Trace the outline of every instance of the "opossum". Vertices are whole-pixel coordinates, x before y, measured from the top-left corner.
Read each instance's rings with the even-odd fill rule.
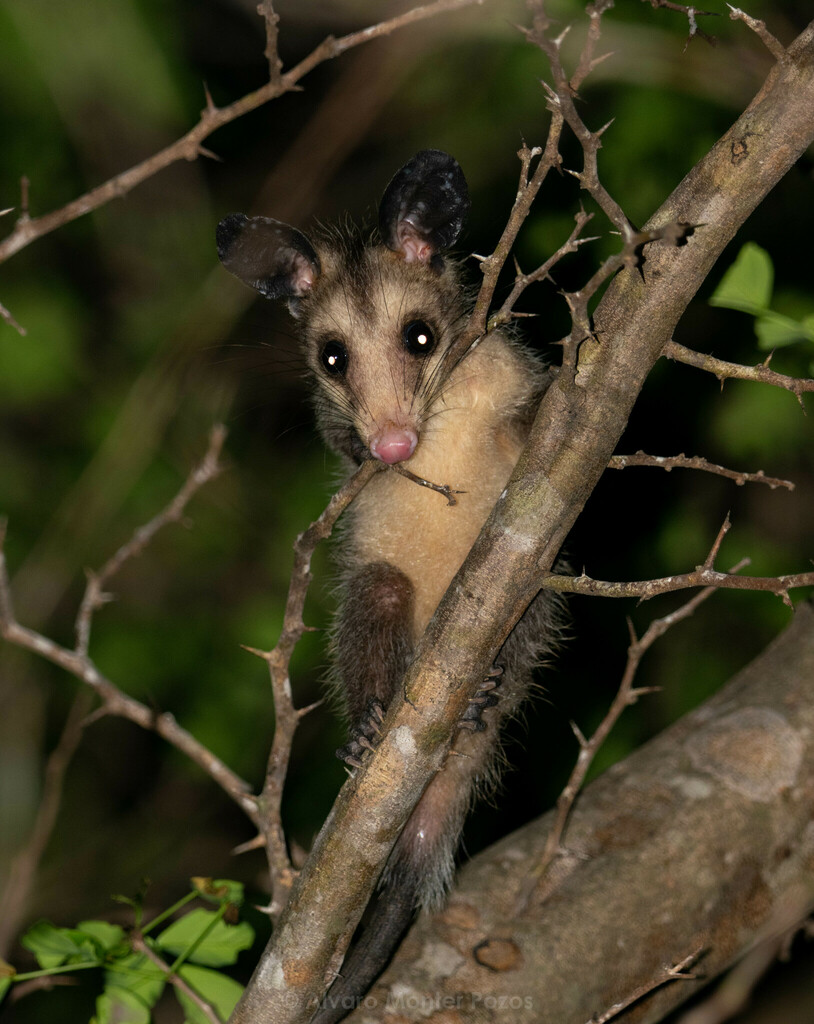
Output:
[[[455,263],[444,254],[457,240],[469,207],[468,187],[457,161],[439,150],[419,151],[391,180],[380,203],[378,236],[367,238],[358,230],[324,230],[310,239],[293,227],[268,218],[232,214],[220,222],[217,233],[218,255],[226,268],[269,299],[285,297],[295,318],[313,385],[317,420],[326,442],[352,466],[372,458],[456,491],[454,506],[437,493],[392,470],[376,474],[350,507],[340,554],[340,605],[332,638],[333,670],[352,724],[349,744],[337,753],[356,766],[375,744],[384,711],[396,694],[418,640],[455,573],[459,569],[516,464],[537,405],[551,377],[537,357],[505,333],[492,331],[452,367],[443,358],[465,325],[470,306]],[[313,1022],[334,1024],[362,997],[384,968],[418,908],[440,906],[451,881],[460,832],[475,790],[495,785],[500,723],[513,713],[531,685],[531,672],[551,648],[561,619],[555,598],[538,595],[501,650],[495,668],[473,697],[443,770],[430,782],[391,853],[373,910]]]

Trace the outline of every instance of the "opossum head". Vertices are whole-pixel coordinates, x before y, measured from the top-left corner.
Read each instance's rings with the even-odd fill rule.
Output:
[[[384,193],[379,210],[380,239],[367,243],[354,232],[327,231],[311,239],[289,225],[267,218],[232,214],[218,224],[218,255],[226,268],[268,298],[286,297],[300,325],[306,360],[314,380],[317,415],[323,433],[330,446],[359,462],[372,457],[390,464],[408,461],[443,405],[447,371],[444,356],[463,325],[465,307],[455,267],[442,255],[457,239],[469,206],[467,186],[458,163],[447,154],[432,149],[418,154],[395,175]]]

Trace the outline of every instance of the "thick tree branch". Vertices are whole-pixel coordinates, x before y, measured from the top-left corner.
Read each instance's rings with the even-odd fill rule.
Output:
[[[569,826],[568,849],[544,876],[525,914],[517,911],[517,895],[545,852],[555,820],[554,811],[500,841],[463,867],[447,908],[420,920],[354,1021],[387,1022],[395,1011],[411,1022],[424,1019],[417,1007],[449,1000],[463,1019],[476,1019],[488,992],[494,1024],[558,1024],[596,1020],[637,995],[636,1024],[654,1024],[765,939],[794,925],[812,904],[811,859],[814,855],[811,793],[814,786],[814,609],[808,602],[799,608],[788,629],[717,694],[588,786],[579,799]],[[651,991],[667,966],[691,955],[693,979]],[[498,942],[512,952],[497,969],[483,966],[478,950]]]
[[[683,181],[645,228],[654,231],[678,223],[704,225],[681,247],[657,243],[649,247],[643,273],[624,268],[608,288],[595,313],[596,337],[581,346],[575,381],[557,380],[547,391],[532,431],[529,445],[473,549],[432,619],[404,681],[405,701],[389,710],[384,737],[374,756],[343,789],[294,887],[284,914],[233,1017],[234,1024],[278,1024],[305,1019],[322,990],[325,972],[349,923],[358,919],[404,821],[433,774],[441,767],[454,726],[463,712],[475,681],[483,678],[503,641],[538,588],[540,569],[550,567],[580,510],[606,468],[644,380],[672,334],[677,321],[723,249],[751,211],[814,139],[814,23],[792,44],[746,112]],[[741,157],[743,138],[750,140],[746,158]]]

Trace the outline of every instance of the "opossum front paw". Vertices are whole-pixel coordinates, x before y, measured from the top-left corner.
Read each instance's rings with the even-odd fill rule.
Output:
[[[381,725],[384,719],[384,710],[381,704],[375,699],[371,699],[366,706],[364,714],[348,743],[336,751],[337,757],[353,767],[361,767],[367,755],[376,748],[381,737]]]
[[[502,666],[495,665],[490,670],[486,678],[470,700],[466,710],[459,720],[458,727],[473,731],[484,731],[486,726],[481,717],[484,710],[497,704],[499,699],[497,694],[493,692],[499,685],[504,670]]]

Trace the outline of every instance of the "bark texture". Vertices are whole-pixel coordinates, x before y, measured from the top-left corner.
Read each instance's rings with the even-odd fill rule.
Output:
[[[583,1024],[634,992],[643,983],[696,950],[703,950],[696,967],[701,981],[674,980],[640,1001],[619,1020],[654,1023],[736,960],[763,932],[788,920],[790,907],[801,917],[814,900],[814,608],[802,604],[785,632],[714,697],[590,785],[581,797],[567,834],[566,850],[523,913],[516,913],[518,891],[541,855],[554,817],[550,813],[496,844],[464,867],[446,909],[417,923],[397,957],[352,1021],[425,1021],[448,1024],[475,1020],[510,1024]]]

